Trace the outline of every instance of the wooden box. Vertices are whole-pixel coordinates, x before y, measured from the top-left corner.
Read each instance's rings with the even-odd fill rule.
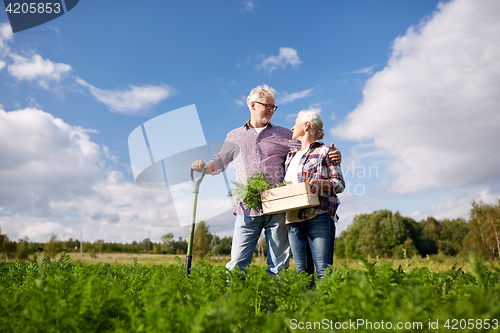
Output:
[[[306,182],[307,183],[300,183],[286,186],[264,191],[260,193],[262,201],[262,206],[264,214],[278,213],[292,210],[318,206],[319,202],[318,195],[310,193],[310,184]]]

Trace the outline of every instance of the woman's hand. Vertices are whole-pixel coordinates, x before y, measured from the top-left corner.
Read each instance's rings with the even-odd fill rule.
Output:
[[[316,194],[316,193],[320,194],[324,192],[328,193],[330,192],[332,187],[332,183],[331,182],[327,180],[318,179],[314,179],[309,182],[310,186],[310,193],[312,194]]]

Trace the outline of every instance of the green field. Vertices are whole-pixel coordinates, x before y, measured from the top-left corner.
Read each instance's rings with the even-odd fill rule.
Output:
[[[74,252],[68,254],[72,262],[76,262],[80,260],[84,263],[91,264],[107,263],[112,264],[116,263],[121,264],[130,264],[133,260],[137,260],[141,264],[148,266],[155,265],[169,265],[176,264],[178,260],[185,262],[185,255],[153,254],[144,253],[140,254],[116,253],[97,253],[93,255],[86,253],[81,254]],[[400,266],[410,268],[425,268],[436,272],[450,269],[454,265],[466,272],[471,270],[469,258],[447,256],[443,255],[434,255],[424,258],[417,256],[407,259],[368,259],[372,262],[383,263],[390,263],[395,270]],[[355,259],[335,258],[333,263],[334,267],[341,267],[346,266],[350,269],[361,269],[360,261]],[[213,257],[209,256],[204,259],[214,266],[223,266],[230,261],[230,256],[223,256]],[[255,256],[252,264],[266,268],[266,258],[260,258]],[[498,261],[494,261],[488,264],[492,267],[500,267]],[[293,257],[290,261],[290,269],[295,269]],[[39,258],[42,254],[37,252],[34,258]],[[200,258],[194,258],[195,262]]]
[[[275,277],[269,277],[262,266],[253,265],[245,272],[226,272],[222,263],[196,259],[190,276],[186,277],[182,258],[174,259],[174,264],[143,264],[135,260],[129,264],[113,263],[88,264],[72,260],[64,254],[52,262],[45,255],[36,262],[18,262],[0,265],[0,332],[231,332],[380,331],[443,332],[447,331],[500,332],[500,270],[494,265],[486,264],[472,257],[466,270],[459,264],[436,270],[432,260],[420,261],[405,260],[395,267],[396,262],[363,261],[337,262],[324,280],[311,289],[309,277],[289,269]]]

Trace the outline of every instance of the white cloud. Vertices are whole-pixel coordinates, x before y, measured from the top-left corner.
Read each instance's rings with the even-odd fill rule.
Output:
[[[106,90],[97,88],[89,84],[80,78],[76,77],[76,81],[83,86],[88,88],[92,95],[101,102],[105,104],[111,111],[116,113],[133,115],[142,114],[153,106],[170,97],[176,94],[176,90],[165,84],[155,85],[144,85],[140,86],[130,85],[128,90]]]
[[[286,115],[285,119],[290,123],[294,123],[298,115],[298,111],[297,113],[294,113]]]
[[[65,235],[69,236],[65,238],[76,238],[77,233],[75,229],[70,227],[66,227],[58,223],[46,220],[46,219],[38,217],[16,215],[14,216],[4,216],[0,217],[0,224],[2,228],[2,233],[7,234],[7,236],[13,240],[16,240],[28,237],[30,241],[35,241],[45,242],[49,240],[52,234],[61,235],[65,234]],[[60,239],[63,237],[57,237]]]
[[[295,49],[287,47],[280,47],[278,56],[272,55],[264,59],[259,67],[269,71],[270,73],[280,67],[284,69],[286,68],[286,65],[290,65],[292,67],[297,67],[300,65],[301,61]]]
[[[288,91],[278,92],[276,95],[276,104],[279,105],[283,105],[291,103],[298,99],[305,98],[311,96],[312,93],[315,88],[311,88],[306,90],[290,93],[286,92]],[[238,99],[233,99],[234,103],[238,105],[239,106],[246,106],[246,102],[247,96],[242,96]]]
[[[4,56],[7,54],[9,50],[7,45],[7,41],[11,40],[13,36],[13,33],[11,27],[8,23],[3,23],[1,24],[0,25],[0,56]]]
[[[364,68],[360,69],[349,72],[349,73],[354,74],[362,74],[371,75],[375,66],[370,66],[372,67]]]
[[[416,211],[411,214],[411,217],[417,221],[425,219],[431,216],[437,219],[446,219],[463,218],[467,220],[470,218],[471,202],[475,201],[477,202],[481,201],[487,204],[496,204],[500,196],[491,192],[490,189],[485,189],[477,190],[478,189],[469,193],[461,192],[453,196],[444,199],[436,204],[430,209],[423,211]]]
[[[321,106],[322,103],[312,103],[308,108],[300,110],[299,112],[295,113],[289,114],[285,117],[288,122],[294,122],[300,111],[313,111],[319,114],[321,114],[322,111]]]
[[[54,26],[49,26],[46,28],[50,31],[52,31],[57,34],[61,34],[61,33],[60,29]]]
[[[320,108],[316,107],[313,107],[311,106],[306,109],[303,110],[306,111],[313,111],[319,114],[321,114],[321,110],[322,111]]]
[[[70,65],[62,63],[55,63],[48,59],[43,59],[41,55],[32,53],[29,57],[18,54],[9,49],[6,42],[12,39],[12,31],[9,24],[2,24],[0,27],[0,57],[9,58],[10,63],[0,60],[0,70],[6,66],[10,75],[14,77],[18,80],[26,80],[30,82],[35,82],[41,87],[45,89],[51,89],[52,92],[60,93],[62,88],[58,86],[53,90],[51,84],[56,82],[60,82],[72,69]],[[79,84],[89,89],[90,93],[96,97],[96,99],[103,103],[113,112],[124,114],[140,114],[159,103],[163,100],[176,94],[174,89],[165,84],[155,85],[143,85],[141,86],[129,85],[129,89],[121,90],[106,90],[97,88],[78,77],[73,77]],[[57,33],[60,33],[57,28],[50,28]]]
[[[334,129],[331,133],[342,138],[374,143],[374,150],[384,149],[390,157],[388,169],[395,176],[390,190],[401,194],[414,193],[436,189],[456,189],[500,181],[500,156],[497,152],[500,138],[500,53],[498,42],[500,38],[500,22],[497,17],[500,12],[500,1],[455,0],[445,3],[440,3],[436,12],[417,27],[411,27],[404,36],[397,38],[393,44],[393,51],[387,66],[368,80],[364,89],[362,103],[348,115],[345,123]]]
[[[36,54],[29,58],[16,54],[11,54],[10,56],[15,63],[8,65],[8,72],[18,80],[37,81],[40,86],[46,89],[50,88],[49,83],[54,81],[59,82],[65,74],[66,75],[72,69],[69,65],[61,63],[55,63],[47,59],[43,59],[40,55]]]
[[[18,80],[26,80],[30,82],[35,82],[44,89],[51,89],[51,83],[60,82],[65,75],[72,70],[71,66],[63,63],[55,63],[47,59],[43,59],[39,54],[34,54],[28,57],[18,54],[10,49],[7,44],[7,42],[13,40],[13,34],[9,24],[0,24],[0,56],[6,60],[8,59],[9,63],[0,60],[0,69],[6,66],[9,73]]]
[[[244,8],[242,11],[245,12],[254,12],[254,7],[255,7],[252,1],[251,0],[247,0],[243,2]]]
[[[69,197],[91,193],[91,185],[106,178],[98,165],[102,154],[98,145],[89,140],[88,131],[78,127],[71,126],[47,113],[37,109],[31,108],[10,112],[0,111],[0,153],[2,157],[0,161],[0,206],[14,206],[19,210],[34,209],[42,211],[46,214],[51,214],[50,203],[56,200],[63,200]]]
[[[361,214],[369,213],[373,212],[375,206],[377,202],[376,198],[365,196],[357,195],[352,188],[349,192],[347,189],[343,192],[339,196],[341,203],[338,209],[337,213],[339,217],[338,223],[336,223],[336,234],[338,238],[342,231],[346,230],[353,220],[356,215]]]
[[[240,99],[233,99],[234,103],[241,107],[248,105],[246,103],[246,101],[247,97],[242,95]]]
[[[277,102],[275,102],[279,105],[282,105],[291,103],[298,99],[302,98],[309,97],[314,89],[315,88],[311,88],[309,89],[293,93],[289,93],[285,91],[283,93],[279,93],[277,97]]]
[[[41,110],[31,108],[8,112],[0,110],[0,182],[0,227],[12,240],[27,236],[32,240],[46,241],[53,232],[60,237],[79,237],[79,231],[83,230],[85,240],[105,239],[124,242],[146,238],[148,228],[158,225],[164,225],[161,232],[188,233],[177,224],[176,215],[168,192],[159,190],[144,190],[125,180],[106,147],[98,145],[91,140],[88,133],[93,131],[67,124],[63,120]]]

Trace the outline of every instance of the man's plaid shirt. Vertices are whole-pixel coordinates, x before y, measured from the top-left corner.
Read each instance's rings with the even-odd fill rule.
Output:
[[[299,162],[298,170],[298,182],[309,182],[313,179],[321,179],[328,180],[334,185],[330,192],[319,191],[318,196],[320,204],[312,210],[312,214],[319,214],[328,213],[335,223],[338,219],[336,212],[340,202],[336,194],[344,191],[345,185],[340,165],[336,162],[329,159],[327,154],[331,148],[317,141],[311,144],[309,148]],[[299,149],[294,149],[288,153],[285,163],[285,172],[287,171],[291,161]]]

